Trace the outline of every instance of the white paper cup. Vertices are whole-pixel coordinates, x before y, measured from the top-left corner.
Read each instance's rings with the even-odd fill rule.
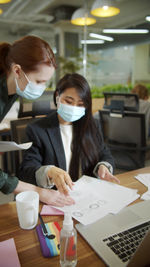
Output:
[[[16,200],[16,205],[18,217],[20,227],[23,229],[31,229],[35,227],[37,223],[38,219],[39,205],[39,195],[37,192],[31,191],[26,191],[18,194],[17,193]]]

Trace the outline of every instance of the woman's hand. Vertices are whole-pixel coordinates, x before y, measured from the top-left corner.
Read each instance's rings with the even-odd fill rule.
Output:
[[[112,182],[113,181],[119,183],[120,183],[120,180],[116,177],[111,174],[108,169],[105,165],[100,165],[98,171],[98,175],[101,179],[106,180]]]
[[[57,167],[53,166],[51,167],[49,168],[51,169],[49,169],[47,174],[50,179],[52,179],[52,181],[56,186],[60,193],[62,193],[66,195],[70,194],[69,193],[67,186],[68,185],[72,190],[73,183],[68,173],[65,171]]]
[[[58,191],[55,190],[42,188],[31,184],[20,181],[19,180],[17,186],[13,192],[15,194],[17,194],[24,191],[34,191],[38,193],[39,195],[40,201],[47,204],[52,205],[58,206],[61,207],[65,205],[71,205],[75,204],[75,201],[69,196],[67,196],[63,194]]]
[[[40,201],[49,205],[58,206],[58,207],[62,207],[66,205],[71,205],[75,204],[75,201],[69,196],[67,196],[63,194],[58,191],[50,189],[39,188],[38,194],[39,192]]]

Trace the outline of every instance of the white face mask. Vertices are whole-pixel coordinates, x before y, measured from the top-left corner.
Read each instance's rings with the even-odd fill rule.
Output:
[[[62,118],[65,121],[69,122],[73,122],[78,120],[84,116],[85,114],[85,107],[81,107],[75,106],[64,104],[60,102],[59,101],[57,112]]]
[[[25,76],[28,82],[28,83],[23,91],[21,90],[20,89],[18,85],[17,79],[15,77],[16,87],[16,91],[18,95],[24,98],[31,100],[33,100],[41,96],[46,88],[46,85],[44,84],[37,84],[29,80],[25,73],[24,74]]]

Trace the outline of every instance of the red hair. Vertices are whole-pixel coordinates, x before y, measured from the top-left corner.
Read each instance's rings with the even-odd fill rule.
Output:
[[[147,87],[141,84],[137,84],[131,91],[131,93],[134,93],[138,95],[139,99],[143,99],[144,100],[148,99],[149,95],[149,93]]]
[[[25,73],[26,72],[34,71],[37,69],[38,65],[43,63],[53,67],[56,68],[56,64],[54,55],[52,50],[48,43],[38,37],[32,36],[26,36],[16,41],[11,45],[8,43],[1,43],[0,46],[0,75],[8,73],[10,70],[12,62],[13,63],[19,64]]]

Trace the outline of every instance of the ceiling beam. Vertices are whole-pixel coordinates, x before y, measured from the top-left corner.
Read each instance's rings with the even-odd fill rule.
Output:
[[[17,9],[18,4],[19,6],[22,1],[23,0],[16,0],[16,1],[11,4],[11,6],[6,10],[8,11],[6,11],[2,14],[2,18],[3,16],[4,18],[13,13],[12,12],[16,7]]]
[[[21,3],[21,5],[16,9],[15,10],[14,12],[13,10],[13,17],[18,14],[22,11],[23,11],[24,8],[29,4],[30,0],[26,0],[26,1],[23,2],[25,3]]]
[[[46,27],[50,29],[54,29],[54,25],[52,25],[48,23],[34,22],[30,21],[16,20],[15,20],[11,18],[9,20],[7,17],[7,20],[3,18],[0,18],[0,22],[4,23],[11,24],[11,25],[14,24],[26,25],[38,27]]]
[[[13,17],[18,14],[28,5],[30,5],[32,7],[33,0],[27,0],[23,2],[25,3],[22,3],[22,0],[16,0],[15,2],[11,4],[11,5],[7,10],[2,16],[4,18],[8,17],[8,16],[13,14]],[[31,7],[30,10],[29,16],[30,14],[34,15],[32,14],[37,14],[44,10],[45,9],[52,3],[55,1],[53,0],[46,0],[48,1],[44,0],[45,1],[41,2],[41,0],[40,0],[38,4],[37,2],[37,7],[33,9]]]
[[[31,10],[32,14],[35,14],[40,12],[47,8],[49,6],[51,6],[49,5],[55,1],[56,0],[49,0],[45,1],[47,0],[42,1],[40,0],[40,4],[36,6],[38,7],[34,8],[34,10]]]

